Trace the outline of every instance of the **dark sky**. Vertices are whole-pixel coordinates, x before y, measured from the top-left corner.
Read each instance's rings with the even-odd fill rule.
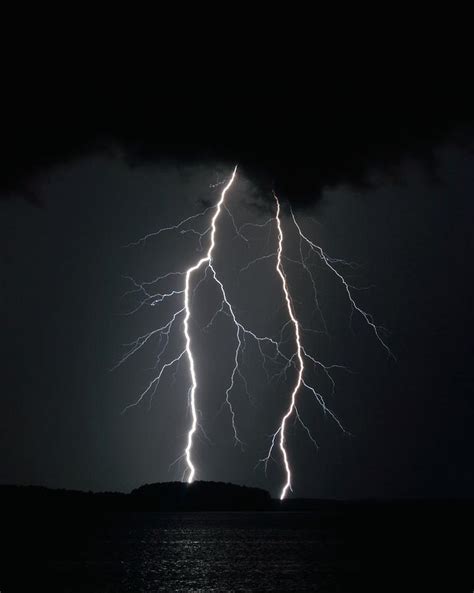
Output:
[[[360,267],[345,269],[354,285],[371,288],[354,293],[362,305],[389,333],[387,340],[398,361],[393,362],[358,316],[350,320],[350,309],[340,285],[320,265],[314,268],[329,335],[305,333],[306,347],[326,363],[346,364],[353,372],[336,372],[337,392],[326,400],[352,436],[344,435],[305,392],[298,407],[320,445],[317,451],[299,426],[289,427],[289,447],[296,495],[325,497],[474,496],[471,377],[473,283],[471,279],[473,192],[473,104],[463,70],[438,57],[430,81],[426,62],[416,62],[414,81],[395,80],[396,69],[387,62],[363,75],[360,68],[326,79],[290,68],[294,76],[285,78],[279,66],[272,80],[244,81],[242,68],[231,69],[223,82],[214,77],[215,68],[200,63],[193,78],[167,57],[155,63],[142,82],[126,78],[122,62],[108,56],[103,65],[94,55],[95,69],[69,61],[65,69],[48,61],[3,73],[0,145],[1,274],[3,387],[0,402],[0,482],[101,490],[129,490],[146,482],[181,478],[183,465],[168,466],[182,453],[189,424],[186,367],[182,364],[174,381],[170,373],[152,401],[121,414],[152,378],[156,343],[110,372],[124,351],[122,346],[160,324],[171,313],[171,303],[124,316],[131,299],[121,297],[130,287],[125,274],[142,281],[173,270],[183,270],[196,256],[196,236],[171,233],[134,248],[123,247],[145,234],[197,212],[218,199],[218,185],[238,162],[240,175],[228,199],[237,223],[265,221],[272,203],[271,189],[278,191],[287,216],[290,203],[307,233],[331,255],[360,263]],[[232,395],[246,451],[233,445],[228,412],[218,413],[232,367],[235,333],[224,315],[207,331],[203,330],[218,305],[216,289],[207,281],[196,294],[192,329],[200,381],[197,395],[205,434],[196,439],[197,478],[260,485],[277,494],[284,478],[279,464],[270,464],[267,478],[256,462],[264,455],[287,400],[293,377],[268,385],[254,344],[249,343],[243,360],[251,398],[239,383]],[[227,215],[219,227],[219,250],[214,260],[240,318],[258,333],[276,334],[285,320],[279,284],[270,260],[239,273],[247,261],[275,249],[275,232],[251,231],[249,245],[238,239]],[[287,269],[298,315],[305,327],[321,329],[308,279],[297,266],[288,263]],[[298,242],[288,216],[284,218],[289,256],[297,256]],[[179,335],[170,341],[170,357],[179,347]],[[165,76],[165,61],[175,73],[172,81]],[[324,378],[317,374],[311,378],[324,389]]]
[[[147,349],[113,372],[108,371],[122,353],[121,346],[155,326],[171,309],[147,308],[134,316],[125,316],[121,295],[129,289],[124,274],[143,281],[168,271],[184,269],[196,254],[195,237],[173,233],[128,250],[122,247],[142,235],[201,210],[206,202],[217,200],[219,188],[209,187],[230,173],[227,157],[168,161],[140,156],[135,164],[119,150],[92,155],[85,150],[69,151],[59,142],[58,155],[41,164],[23,148],[15,157],[17,176],[2,176],[2,196],[15,196],[0,204],[2,249],[3,386],[0,404],[0,482],[101,490],[128,490],[145,482],[180,479],[183,466],[168,467],[182,452],[190,418],[186,410],[187,371],[182,364],[175,381],[165,380],[149,409],[148,401],[121,416],[122,409],[136,398],[150,377],[154,348]],[[321,180],[314,187],[297,178],[302,169],[308,177],[308,163],[288,168],[281,183],[283,197],[289,199],[294,178],[297,214],[307,233],[330,254],[362,264],[350,273],[353,284],[372,288],[354,293],[363,307],[390,331],[387,340],[398,361],[391,361],[357,315],[349,326],[350,308],[337,281],[316,267],[320,297],[331,337],[308,333],[306,345],[326,362],[345,363],[354,373],[337,373],[337,393],[326,400],[353,436],[345,436],[304,392],[300,407],[320,446],[317,452],[298,425],[289,429],[289,449],[294,469],[294,488],[296,495],[323,497],[474,496],[472,338],[474,327],[472,282],[474,158],[466,148],[444,144],[433,149],[422,133],[416,151],[399,150],[393,159],[383,151],[383,176],[373,174],[374,188],[354,181],[347,172],[381,164],[368,157],[361,166],[360,150],[353,147],[353,167],[347,151],[348,166],[332,170],[330,158],[318,169]],[[197,394],[208,439],[196,440],[197,477],[263,486],[276,495],[284,477],[279,464],[270,464],[268,475],[254,465],[266,450],[269,434],[275,429],[292,381],[269,386],[259,367],[255,347],[249,343],[244,365],[252,398],[251,403],[239,384],[233,395],[246,449],[243,454],[232,442],[228,413],[217,414],[232,364],[234,332],[224,316],[207,332],[201,331],[217,306],[216,293],[211,283],[203,284],[194,302],[196,351],[202,386]],[[279,285],[270,262],[260,263],[245,273],[238,270],[249,260],[272,250],[276,236],[253,230],[250,248],[234,237],[228,218],[218,230],[222,248],[215,260],[241,318],[258,331],[276,333],[284,319]],[[266,182],[279,167],[275,159],[252,177],[253,166],[244,167],[227,202],[239,223],[262,221],[268,216],[259,206],[268,196]],[[302,323],[319,329],[307,278],[288,263],[288,274]],[[297,241],[288,218],[284,218],[289,250],[296,255]],[[26,187],[40,208],[18,197]],[[38,163],[39,182],[26,164]],[[355,135],[359,146],[375,136]],[[401,160],[396,177],[386,171]],[[412,159],[418,150],[431,158]]]

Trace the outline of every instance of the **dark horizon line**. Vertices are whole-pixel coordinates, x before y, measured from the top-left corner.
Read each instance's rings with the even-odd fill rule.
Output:
[[[51,494],[68,494],[75,495],[128,497],[137,495],[138,491],[144,488],[173,485],[179,485],[185,487],[192,487],[201,484],[224,486],[245,490],[266,493],[272,502],[287,504],[292,502],[330,504],[372,503],[432,503],[467,502],[474,503],[474,497],[461,495],[455,496],[432,496],[428,497],[414,496],[383,497],[341,498],[334,498],[298,496],[290,496],[282,501],[278,498],[273,497],[269,491],[259,487],[243,485],[230,482],[206,480],[196,480],[191,484],[177,480],[171,481],[146,483],[128,492],[113,490],[98,491],[53,487],[35,484],[14,484],[10,483],[0,484],[0,496],[6,489],[36,490]]]

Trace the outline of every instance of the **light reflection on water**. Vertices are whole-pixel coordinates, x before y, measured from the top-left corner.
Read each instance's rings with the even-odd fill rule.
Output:
[[[145,513],[139,523],[122,527],[115,524],[100,531],[90,540],[86,560],[89,573],[95,573],[93,581],[109,585],[110,591],[151,592],[157,591],[182,592],[204,591],[208,592],[287,591],[344,591],[353,571],[343,545],[334,535],[321,529],[315,516],[305,513],[197,513],[161,514]]]

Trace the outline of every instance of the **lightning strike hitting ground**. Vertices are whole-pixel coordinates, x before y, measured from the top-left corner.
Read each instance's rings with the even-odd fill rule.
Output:
[[[141,245],[165,232],[177,231],[181,234],[190,233],[198,237],[201,252],[204,239],[209,236],[207,252],[192,265],[183,271],[172,271],[142,284],[127,276],[134,288],[125,294],[141,296],[139,302],[128,314],[134,313],[145,306],[155,306],[182,295],[182,302],[166,323],[126,345],[128,350],[114,368],[119,366],[143,348],[156,335],[159,339],[159,349],[155,366],[157,373],[137,399],[126,407],[125,411],[139,404],[150,393],[150,404],[165,372],[175,366],[173,382],[181,359],[187,359],[190,382],[188,400],[192,423],[188,431],[184,452],[176,461],[185,459],[186,469],[183,477],[189,484],[196,478],[196,469],[193,459],[194,438],[198,429],[205,433],[198,421],[197,392],[199,386],[189,324],[192,316],[192,297],[207,278],[209,272],[221,295],[221,303],[204,330],[211,327],[219,314],[225,314],[234,326],[236,343],[231,374],[223,398],[223,405],[229,410],[234,442],[243,448],[244,444],[239,435],[236,414],[230,398],[239,378],[250,399],[247,382],[241,367],[241,358],[248,338],[255,341],[269,383],[284,376],[292,368],[296,370],[296,379],[278,428],[270,437],[270,446],[266,456],[258,461],[264,463],[266,471],[277,441],[283,461],[285,480],[280,493],[281,500],[292,490],[292,472],[287,446],[287,426],[292,415],[300,424],[312,443],[318,445],[301,416],[297,406],[297,396],[303,387],[310,392],[325,414],[331,418],[345,434],[349,434],[326,403],[324,397],[305,377],[305,361],[313,368],[321,370],[331,386],[331,395],[335,392],[334,370],[351,371],[342,365],[326,365],[306,350],[303,335],[308,332],[329,334],[319,303],[317,286],[308,262],[310,254],[315,253],[323,264],[343,286],[351,307],[351,315],[355,312],[359,313],[388,353],[393,356],[380,334],[381,327],[375,325],[370,315],[358,306],[352,294],[352,287],[334,266],[339,265],[354,267],[352,263],[330,257],[304,234],[292,211],[291,218],[299,236],[299,261],[285,255],[285,241],[279,200],[275,194],[276,214],[263,223],[246,223],[238,227],[226,202],[226,196],[236,177],[237,165],[224,186],[216,204],[195,215],[186,218],[176,224],[150,233],[129,246]],[[276,259],[275,272],[280,280],[285,308],[288,318],[275,337],[258,335],[239,320],[213,263],[214,252],[217,248],[217,226],[224,211],[230,217],[235,235],[249,246],[249,240],[245,234],[246,229],[277,228],[277,250],[248,262],[239,272],[244,272],[257,263]],[[315,308],[321,318],[323,332],[302,326],[298,320],[283,260],[302,267],[311,283]],[[161,362],[169,347],[171,333],[180,317],[184,347],[167,363]],[[184,286],[169,291],[154,290],[161,281],[184,277]],[[210,224],[202,231],[185,226],[203,217],[214,209]],[[290,326],[292,330],[291,341],[295,347],[291,355],[284,354],[284,333]],[[282,369],[271,376],[269,366],[279,365]],[[193,287],[193,276],[199,271],[203,274]],[[303,253],[303,243],[308,247],[308,254]]]
[[[291,471],[289,463],[288,456],[285,446],[285,430],[287,421],[291,416],[296,406],[296,397],[303,381],[304,363],[302,350],[299,324],[294,314],[292,299],[289,292],[287,281],[282,263],[283,243],[283,234],[280,217],[280,203],[275,193],[274,195],[277,206],[276,218],[278,233],[277,271],[281,279],[289,316],[294,327],[294,332],[296,343],[296,356],[298,361],[297,368],[297,380],[291,395],[290,405],[282,419],[279,431],[280,437],[279,444],[282,454],[284,462],[286,474],[286,482],[281,492],[280,498],[283,499],[289,488],[291,491]]]
[[[192,483],[195,475],[195,468],[191,457],[193,442],[193,437],[197,429],[196,395],[197,381],[195,369],[195,364],[191,346],[191,337],[189,331],[189,321],[191,313],[189,297],[190,293],[190,282],[192,274],[199,269],[205,264],[212,268],[212,255],[215,245],[216,223],[221,211],[227,191],[233,183],[236,173],[237,167],[235,167],[229,181],[223,190],[211,222],[211,229],[210,245],[206,256],[202,258],[193,266],[187,270],[185,282],[185,293],[184,305],[186,313],[183,324],[186,343],[186,352],[189,363],[189,369],[192,383],[190,391],[190,403],[192,418],[192,424],[188,434],[187,445],[185,451],[185,456],[189,470],[189,474],[187,479],[188,483]]]

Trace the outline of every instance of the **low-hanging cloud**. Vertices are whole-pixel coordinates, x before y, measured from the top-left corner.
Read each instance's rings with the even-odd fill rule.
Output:
[[[220,105],[206,103],[206,97],[177,103],[158,101],[142,105],[136,98],[132,104],[113,104],[73,107],[67,103],[14,110],[1,138],[3,157],[0,169],[0,197],[21,196],[32,202],[39,202],[35,181],[53,168],[93,153],[116,151],[132,166],[165,162],[184,164],[204,163],[230,165],[236,164],[264,193],[273,189],[296,208],[310,205],[319,199],[324,189],[345,185],[358,189],[370,187],[371,174],[376,171],[379,178],[396,177],[404,158],[415,159],[431,170],[435,167],[434,150],[446,143],[471,144],[474,117],[469,106],[463,108],[455,101],[434,104],[427,99],[407,101],[404,106],[390,105],[382,97],[360,96],[341,96],[337,101],[312,97],[279,100],[274,97],[240,105],[234,98],[231,105],[224,97]]]

